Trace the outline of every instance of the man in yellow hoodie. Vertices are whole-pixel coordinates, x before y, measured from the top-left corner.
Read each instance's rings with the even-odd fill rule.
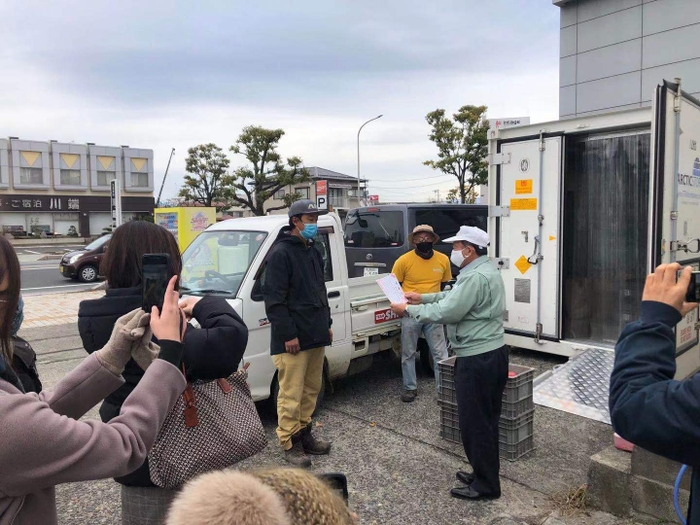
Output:
[[[442,253],[434,250],[434,244],[440,240],[430,225],[417,225],[409,236],[409,243],[414,246],[413,250],[401,256],[394,264],[392,272],[400,283],[405,293],[431,294],[438,293],[451,278],[451,269],[448,257]],[[401,334],[403,391],[401,398],[402,402],[413,402],[417,395],[417,382],[415,364],[418,339],[422,333],[427,340],[435,365],[436,386],[439,390],[440,384],[437,363],[442,360],[447,359],[448,355],[443,325],[427,322],[422,322],[410,317],[403,317]]]

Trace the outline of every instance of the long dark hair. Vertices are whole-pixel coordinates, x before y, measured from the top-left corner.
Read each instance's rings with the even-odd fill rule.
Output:
[[[106,277],[109,288],[127,288],[139,286],[142,281],[142,255],[147,254],[166,253],[170,255],[172,267],[170,269],[174,275],[180,275],[182,267],[181,254],[174,236],[165,228],[146,221],[131,221],[117,228],[113,233],[106,250],[105,255],[101,263],[101,273]]]
[[[0,285],[6,281],[8,286],[5,290],[0,292],[0,298],[3,302],[0,308],[0,354],[8,367],[12,367],[12,347],[10,343],[10,337],[12,325],[18,305],[21,286],[19,260],[13,247],[10,243],[4,236],[0,236]]]

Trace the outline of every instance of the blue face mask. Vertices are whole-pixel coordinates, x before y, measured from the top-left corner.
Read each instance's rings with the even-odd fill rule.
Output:
[[[301,234],[304,239],[309,240],[313,239],[317,234],[318,230],[318,226],[315,224],[304,224],[304,229],[300,231]]]
[[[22,297],[20,296],[15,316],[12,322],[10,332],[12,336],[16,335],[20,329],[23,321],[23,307],[24,305]]]

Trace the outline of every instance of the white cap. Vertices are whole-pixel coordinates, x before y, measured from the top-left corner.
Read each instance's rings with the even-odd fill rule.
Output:
[[[458,233],[455,236],[443,239],[443,242],[449,243],[457,241],[465,241],[482,248],[487,247],[490,241],[488,234],[480,228],[472,226],[461,226]]]

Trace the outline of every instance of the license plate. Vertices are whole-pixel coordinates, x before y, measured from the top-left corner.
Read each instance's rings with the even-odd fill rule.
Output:
[[[370,276],[379,275],[379,268],[373,267],[365,267],[364,270],[364,276]]]
[[[64,268],[63,266],[59,266],[59,270],[62,275],[64,272]]]

